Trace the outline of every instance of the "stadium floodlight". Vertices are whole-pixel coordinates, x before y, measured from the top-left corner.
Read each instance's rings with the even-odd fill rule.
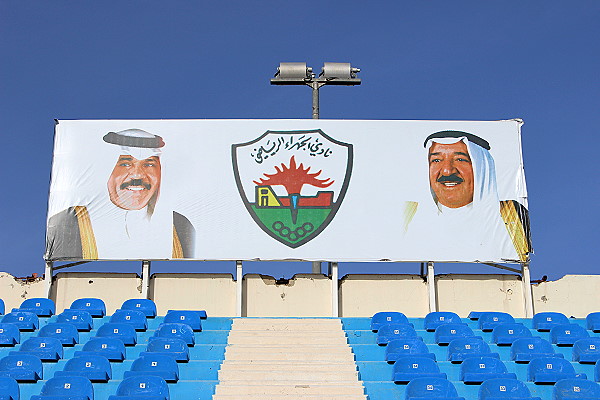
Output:
[[[360,70],[352,67],[350,63],[325,62],[321,72],[318,77],[312,72],[312,68],[306,66],[306,63],[296,62],[282,62],[279,66],[273,79],[270,81],[272,85],[306,85],[312,87],[312,119],[319,119],[319,88],[325,85],[339,85],[352,86],[361,84],[361,80],[356,77]]]

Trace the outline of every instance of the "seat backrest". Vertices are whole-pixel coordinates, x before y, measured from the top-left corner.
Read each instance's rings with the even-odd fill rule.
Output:
[[[121,308],[123,310],[135,310],[144,312],[146,317],[153,318],[157,315],[157,311],[156,304],[152,300],[148,299],[129,299],[124,302]]]
[[[563,379],[556,382],[553,389],[553,400],[574,399],[600,399],[600,385],[589,380],[583,379]]]
[[[503,323],[514,323],[515,321],[513,317],[510,314],[502,312],[484,312],[480,317],[478,321],[479,329],[486,331],[491,331],[497,326]]]
[[[549,331],[553,326],[563,324],[569,324],[568,318],[564,314],[555,312],[543,312],[535,314],[532,320],[533,328],[539,331]]]
[[[496,399],[505,398],[509,399],[511,398],[526,399],[532,397],[529,390],[525,383],[516,379],[500,378],[486,379],[481,385],[479,391],[479,400],[486,400],[491,398]]]
[[[528,338],[522,338],[515,340],[511,346],[511,359],[515,360],[517,353],[529,355],[542,354],[555,354],[554,349],[550,343],[546,340],[538,337],[532,337]]]
[[[166,355],[160,354],[152,354],[146,353],[146,354],[134,360],[131,367],[131,371],[144,371],[148,372],[157,371],[167,371],[176,373],[178,376],[179,370],[177,363],[173,358]]]
[[[19,329],[16,324],[6,323],[0,323],[0,343],[7,344],[13,344],[20,343],[20,333]]]
[[[24,300],[21,304],[19,310],[30,310],[39,316],[50,316],[55,314],[55,304],[53,300],[46,298],[32,298]]]
[[[448,346],[448,360],[451,360],[451,356],[454,354],[471,354],[479,356],[492,353],[489,347],[481,338],[474,337],[470,338],[461,338],[455,339],[450,342]]]
[[[164,323],[182,323],[187,324],[195,331],[202,331],[201,319],[200,315],[197,311],[175,310],[169,310],[164,319]]]
[[[409,322],[407,318],[403,313],[397,312],[379,312],[374,314],[371,320],[371,329],[376,331],[383,325],[393,323],[399,323],[408,324]]]
[[[394,323],[392,324],[386,324],[380,327],[377,334],[378,339],[384,338],[388,341],[398,338],[409,337],[418,337],[416,332],[412,325],[400,323]]]
[[[127,396],[138,397],[142,396],[166,399],[164,400],[169,400],[169,390],[166,382],[162,378],[155,376],[131,376],[133,377],[126,378],[120,383],[117,389],[117,396]]]
[[[117,323],[111,323],[109,322],[99,327],[96,334],[97,337],[111,337],[116,338],[122,340],[126,344],[135,344],[137,341],[137,335],[133,326],[129,324]]]
[[[575,342],[573,346],[573,361],[579,362],[582,355],[597,355],[600,361],[600,337],[593,337],[589,338],[580,339]]]
[[[464,380],[464,374],[469,373],[506,373],[507,369],[504,363],[500,360],[492,357],[487,357],[484,356],[480,357],[470,357],[464,360],[461,365],[460,372],[460,376],[459,380]]]
[[[107,337],[94,337],[85,343],[83,347],[83,351],[98,352],[100,353],[105,352],[117,352],[122,353],[124,358],[126,353],[126,349],[123,341],[117,338]]]
[[[432,398],[447,397],[454,398],[458,397],[457,392],[453,384],[449,380],[438,378],[415,378],[410,381],[406,387],[406,399],[417,398]]]
[[[0,298],[0,315],[3,315],[5,312],[5,305],[4,301]]]
[[[561,324],[555,326],[551,328],[550,333],[551,342],[554,344],[572,344],[576,340],[589,337],[589,334],[586,329],[581,326],[577,324]]]
[[[465,324],[459,323],[452,323],[448,324],[439,325],[435,330],[435,342],[439,344],[440,343],[449,343],[452,339],[456,338],[467,337],[474,337],[475,335],[469,326]]]
[[[528,381],[534,381],[535,373],[570,373],[575,374],[574,368],[570,362],[562,358],[552,357],[541,357],[532,359],[530,362],[527,371]]]
[[[92,317],[102,317],[106,315],[106,308],[105,304],[103,300],[98,298],[82,298],[76,300],[72,303],[70,308],[74,310],[81,310],[88,311]]]
[[[116,310],[114,314],[111,316],[110,321],[112,323],[122,323],[131,324],[137,330],[147,330],[147,321],[145,313],[140,310],[136,310],[126,309],[124,310]]]
[[[67,323],[71,324],[75,326],[77,330],[82,331],[90,331],[93,327],[93,319],[91,314],[87,311],[83,310],[79,310],[67,309],[57,316],[56,321],[60,323]]]
[[[94,399],[93,387],[89,379],[79,376],[60,376],[49,379],[43,386],[41,392],[41,396],[62,396],[66,397],[85,396],[90,400]]]
[[[21,330],[37,330],[39,326],[39,318],[35,313],[23,311],[13,311],[3,316],[2,320],[0,322],[5,323],[10,323],[14,324]]]
[[[51,337],[31,337],[23,342],[19,348],[19,352],[27,352],[37,356],[43,360],[48,359],[43,355],[50,354],[57,354],[59,358],[63,359],[63,348],[61,343],[58,339]]]
[[[595,312],[588,314],[586,318],[586,323],[587,329],[592,330],[600,330],[600,312]]]
[[[396,361],[394,365],[394,373],[438,373],[440,372],[439,368],[437,364],[433,359],[424,357],[406,357]]]
[[[409,355],[415,354],[425,354],[429,353],[427,346],[424,342],[417,338],[403,338],[391,340],[388,344],[386,348],[386,355],[388,354],[397,353]]]
[[[152,337],[149,342],[146,349],[147,352],[168,352],[189,353],[188,347],[185,341],[179,338]]]
[[[497,325],[493,328],[492,335],[492,341],[497,344],[512,344],[516,339],[521,338],[531,337],[532,335],[530,330],[521,323],[505,323]]]
[[[112,376],[112,369],[109,360],[105,357],[98,355],[86,355],[82,356],[77,356],[67,360],[63,370],[66,371],[78,371],[76,372],[85,371],[101,371],[107,374],[110,379]]]
[[[189,325],[185,324],[175,323],[165,323],[160,325],[155,332],[155,337],[172,337],[179,338],[183,340],[189,345],[195,345],[195,339],[194,334],[192,329]]]
[[[441,325],[451,323],[462,323],[461,319],[456,313],[450,312],[431,312],[427,314],[424,320],[424,326],[427,331],[435,331],[436,328]]]
[[[4,396],[5,399],[10,400],[19,400],[20,396],[19,386],[16,380],[10,377],[4,377],[0,376],[0,393]]]
[[[38,334],[39,337],[54,338],[58,339],[63,345],[71,345],[79,343],[79,335],[77,329],[73,324],[65,323],[49,323],[41,327]]]
[[[41,378],[43,378],[43,370],[42,361],[38,357],[28,354],[25,353],[21,354],[15,354],[6,356],[0,359],[0,371],[9,371],[22,370],[33,371]]]

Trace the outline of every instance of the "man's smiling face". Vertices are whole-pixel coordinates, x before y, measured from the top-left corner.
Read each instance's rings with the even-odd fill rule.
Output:
[[[474,177],[471,159],[468,152],[467,145],[462,141],[452,144],[442,144],[434,142],[429,151],[429,176],[430,186],[435,194],[438,202],[447,207],[452,208],[458,208],[469,204],[473,201],[474,181]]]
[[[158,196],[160,186],[161,172],[160,157],[154,156],[141,160],[139,160],[130,155],[121,155],[118,160],[107,183],[110,200],[117,206],[123,209],[130,210],[139,210],[145,207],[154,196]]]

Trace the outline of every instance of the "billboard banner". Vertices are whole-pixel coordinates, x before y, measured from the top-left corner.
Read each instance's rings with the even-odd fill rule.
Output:
[[[108,260],[265,260],[356,261],[523,262],[531,251],[527,198],[520,139],[521,121],[273,120],[62,120],[57,122],[48,211],[45,259],[52,261]]]

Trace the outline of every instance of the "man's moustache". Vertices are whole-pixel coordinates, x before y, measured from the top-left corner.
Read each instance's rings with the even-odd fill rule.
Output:
[[[143,186],[145,189],[150,190],[151,186],[149,183],[145,183],[142,179],[132,179],[132,180],[125,182],[124,183],[120,185],[120,189],[123,190],[131,186]]]
[[[452,175],[445,176],[441,176],[436,180],[438,183],[451,182],[461,183],[464,182],[464,179],[463,179],[456,174],[450,174]]]

